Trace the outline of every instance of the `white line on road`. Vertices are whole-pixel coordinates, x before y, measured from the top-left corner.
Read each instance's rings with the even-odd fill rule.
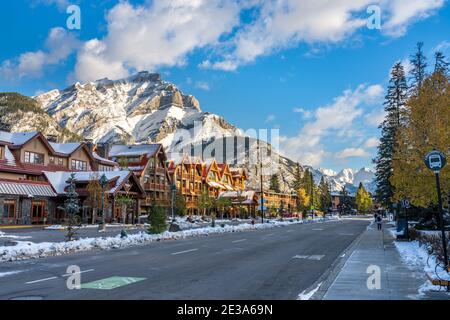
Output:
[[[75,274],[80,274],[93,271],[96,269],[87,269],[89,270],[84,270],[79,272],[67,274],[62,275],[62,277],[68,277]]]
[[[312,231],[323,231],[325,229],[312,229]]]
[[[172,253],[170,254],[175,255],[191,252],[196,251],[199,249],[195,248],[197,249],[192,249],[178,252]]]
[[[326,255],[296,255],[291,259],[303,259],[314,260],[318,261],[322,259]]]
[[[236,243],[248,240],[246,239],[239,239],[241,240],[236,240],[232,241],[232,243]]]
[[[269,234],[265,235],[267,236],[273,236],[275,234],[271,233]]]
[[[346,254],[344,254],[339,257],[344,258]]]
[[[354,236],[354,234],[352,233],[341,233],[338,235],[343,236]]]
[[[32,284],[36,283],[50,280],[56,279],[59,277],[54,276],[56,277],[51,277],[37,280],[26,282],[26,284]]]

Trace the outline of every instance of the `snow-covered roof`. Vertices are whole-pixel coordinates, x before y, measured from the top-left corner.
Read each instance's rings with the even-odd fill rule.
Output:
[[[92,153],[94,159],[102,162],[108,163],[112,165],[116,165],[118,164],[114,161],[104,158],[100,156],[95,152]]]
[[[145,155],[152,156],[158,151],[161,146],[161,144],[143,144],[141,145],[130,145],[132,146],[124,145],[113,145],[110,150],[109,155],[110,157],[133,156],[140,156]]]
[[[12,133],[4,131],[0,131],[0,141],[4,141],[15,145],[22,145],[28,141],[32,138],[38,133],[36,132],[24,132]]]
[[[80,147],[81,143],[61,143],[49,142],[51,146],[54,150],[55,152],[64,154],[69,155],[73,153],[76,149]]]
[[[222,192],[219,194],[219,198],[238,198],[239,196],[246,200],[244,200],[239,202],[239,203],[244,204],[252,204],[255,195],[255,191],[241,191],[243,192],[239,195],[240,194],[236,191],[224,191],[226,192]]]
[[[65,194],[65,188],[68,186],[67,181],[70,177],[73,172],[75,175],[75,179],[79,181],[89,181],[94,179],[92,178],[96,176],[100,177],[104,174],[109,181],[117,178],[116,186],[108,191],[110,193],[114,193],[117,187],[121,185],[125,178],[129,175],[130,171],[101,171],[69,172],[65,172],[61,171],[55,172],[50,172],[44,171],[45,176],[54,189],[58,194]]]

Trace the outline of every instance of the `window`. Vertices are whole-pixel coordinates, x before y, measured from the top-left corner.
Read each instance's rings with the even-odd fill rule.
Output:
[[[83,171],[87,171],[87,162],[79,160],[72,160],[71,163],[71,169],[74,170]]]
[[[49,158],[49,163],[51,164],[55,164],[55,157],[51,156]]]
[[[39,164],[44,164],[44,155],[42,154],[31,152],[26,151],[25,154],[25,161],[26,163]]]
[[[0,149],[0,159],[3,159],[4,147],[1,146]]]
[[[16,201],[14,200],[5,200],[4,203],[4,208],[3,213],[4,211],[4,217],[10,219],[14,219],[15,215]]]
[[[63,166],[64,162],[63,164],[63,159],[62,158],[58,158],[58,165]]]

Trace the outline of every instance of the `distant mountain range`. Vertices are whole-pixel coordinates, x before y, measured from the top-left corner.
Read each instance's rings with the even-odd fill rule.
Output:
[[[179,150],[181,146],[188,150],[194,150],[200,146],[204,149],[216,147],[220,151],[222,141],[237,138],[245,138],[241,130],[226,121],[223,117],[201,110],[199,101],[193,96],[185,94],[172,83],[162,80],[159,74],[144,71],[123,79],[115,80],[103,79],[83,84],[77,83],[63,90],[55,89],[32,98],[22,97],[32,104],[40,107],[32,109],[28,108],[25,117],[22,109],[10,108],[11,99],[7,96],[0,100],[0,112],[2,107],[8,109],[8,116],[2,116],[2,121],[11,123],[13,131],[24,131],[39,130],[47,134],[57,135],[64,141],[81,137],[97,142],[124,143],[136,143],[155,142],[162,143],[169,152]],[[307,166],[302,166],[303,170],[310,168],[313,172],[316,182],[324,175],[329,182],[333,191],[340,191],[344,185],[352,193],[361,181],[370,191],[374,173],[365,167],[356,171],[345,169],[338,173],[325,169],[314,169]],[[271,145],[261,141],[260,144],[271,150],[271,158],[266,160],[266,167],[270,167],[274,162],[279,162],[279,176],[282,189],[289,190],[291,185],[295,163],[272,150]],[[250,175],[249,184],[256,188],[260,185],[255,169],[246,157],[243,161],[249,170]],[[245,145],[245,152],[248,157],[257,148],[258,140],[247,138]],[[47,126],[42,121],[36,122],[33,111],[40,119],[44,119]],[[235,154],[230,157],[235,160],[243,155]],[[179,139],[183,133],[189,133],[187,138]],[[269,182],[267,180],[264,187],[268,187]]]

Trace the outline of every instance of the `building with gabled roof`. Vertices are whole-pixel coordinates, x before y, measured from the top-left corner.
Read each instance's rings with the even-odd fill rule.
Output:
[[[151,205],[169,206],[170,176],[167,167],[167,157],[162,144],[141,144],[139,145],[113,145],[108,152],[109,159],[117,162],[122,169],[126,169],[132,171],[138,178],[146,193],[146,200],[141,203],[141,213],[148,213]]]

